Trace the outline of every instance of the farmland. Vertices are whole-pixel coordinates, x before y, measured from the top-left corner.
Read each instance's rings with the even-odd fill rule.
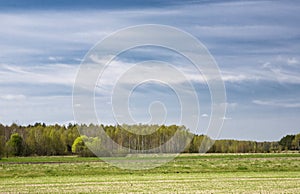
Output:
[[[300,193],[300,153],[281,153],[279,154],[183,154],[174,160],[162,166],[153,169],[136,171],[119,169],[104,162],[97,158],[88,158],[72,156],[54,157],[23,157],[3,158],[0,161],[0,191],[3,193],[63,193],[83,193],[92,192],[96,193],[103,192],[111,193],[144,192],[180,193],[184,192],[191,193],[267,193]]]

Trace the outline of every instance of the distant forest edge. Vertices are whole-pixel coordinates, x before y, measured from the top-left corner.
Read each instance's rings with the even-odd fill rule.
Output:
[[[202,135],[197,135],[193,134],[183,126],[172,125],[168,126],[162,125],[118,125],[114,126],[110,125],[106,126],[102,125],[79,125],[69,124],[68,126],[62,125],[46,125],[38,122],[34,125],[22,126],[15,124],[8,126],[0,125],[0,157],[19,156],[39,156],[62,155],[70,155],[74,154],[82,156],[95,156],[87,147],[96,147],[103,151],[99,155],[106,156],[111,156],[110,152],[100,147],[106,144],[105,139],[98,135],[99,130],[104,131],[118,146],[128,148],[129,153],[139,153],[139,151],[149,153],[146,151],[159,147],[158,151],[164,153],[177,153],[182,141],[189,142],[182,152],[189,153],[198,153],[201,145],[202,141],[207,140],[213,141],[209,137]],[[300,152],[300,133],[295,135],[287,135],[283,137],[278,141],[266,142],[231,140],[215,140],[214,144],[209,148],[208,153],[258,153],[279,152],[291,150]],[[168,146],[164,145],[169,140],[174,142]],[[177,135],[177,139],[173,139],[175,132]],[[79,135],[81,134],[89,134],[87,135]]]

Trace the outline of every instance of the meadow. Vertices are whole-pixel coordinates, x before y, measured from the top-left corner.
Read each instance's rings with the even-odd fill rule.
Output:
[[[98,158],[88,157],[64,156],[42,157],[20,157],[2,158],[0,161],[0,192],[3,193],[146,193],[258,193],[300,193],[300,153],[269,153],[267,154],[182,154],[174,159],[174,160],[154,169],[144,170],[125,170],[114,167],[109,164],[102,161]]]

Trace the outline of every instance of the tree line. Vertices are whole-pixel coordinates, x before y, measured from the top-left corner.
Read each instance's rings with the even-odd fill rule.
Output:
[[[208,150],[209,153],[258,153],[279,152],[287,150],[300,150],[300,133],[295,135],[287,135],[283,137],[278,141],[266,142],[231,140],[213,140],[204,135],[196,135],[191,133],[188,129],[183,126],[172,125],[168,126],[162,125],[118,125],[114,126],[110,125],[78,125],[74,124],[64,125],[47,125],[43,123],[37,123],[33,125],[24,126],[13,124],[9,126],[0,124],[0,157],[19,156],[40,156],[63,155],[70,155],[74,154],[84,156],[94,156],[94,153],[103,156],[111,156],[117,153],[121,155],[125,153],[175,153],[179,152],[194,153],[198,153],[204,141],[210,141],[212,146]],[[103,135],[107,135],[112,141],[107,140]]]

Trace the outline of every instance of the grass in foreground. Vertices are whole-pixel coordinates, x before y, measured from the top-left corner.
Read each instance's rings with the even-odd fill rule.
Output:
[[[44,193],[59,193],[63,192],[68,193],[106,192],[111,193],[121,192],[125,193],[132,192],[153,192],[172,193],[177,192],[196,193],[238,193],[242,192],[249,193],[300,193],[300,154],[207,154],[203,155],[195,154],[182,154],[173,161],[154,169],[140,171],[122,170],[101,161],[97,158],[57,157],[3,158],[0,162],[0,192]]]

